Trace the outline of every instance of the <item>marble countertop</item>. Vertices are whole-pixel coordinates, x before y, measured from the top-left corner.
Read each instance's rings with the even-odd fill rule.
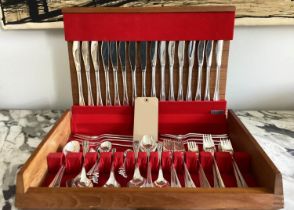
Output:
[[[41,141],[44,136],[52,127],[56,121],[62,114],[63,110],[45,110],[41,111],[21,110],[0,110],[0,188],[2,195],[0,195],[0,205],[3,210],[16,209],[14,205],[14,198],[16,189],[15,184],[16,172],[28,158]],[[237,115],[253,135],[261,146],[276,165],[283,175],[283,183],[285,202],[285,210],[294,210],[294,111],[236,111]]]

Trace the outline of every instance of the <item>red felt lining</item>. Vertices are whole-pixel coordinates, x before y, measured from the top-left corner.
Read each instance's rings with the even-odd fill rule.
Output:
[[[193,132],[219,134],[227,132],[226,117],[226,101],[203,101],[181,102],[159,102],[159,133],[183,134]],[[132,134],[133,128],[134,108],[130,106],[100,106],[102,107],[94,106],[72,106],[72,133],[81,133],[91,135],[97,135],[105,133],[126,134]],[[222,111],[222,114],[212,114],[212,110]]]
[[[78,40],[82,41],[101,40],[133,41],[160,40],[232,40],[233,37],[235,12],[231,11],[225,12],[186,12],[154,13],[90,13],[86,14],[66,13],[63,15],[64,23],[65,39],[68,41],[73,41]]]
[[[184,158],[192,178],[196,186],[200,187],[198,171],[199,173],[199,162],[196,153],[192,152],[174,152],[174,164],[180,181],[183,187],[184,185],[184,181],[183,158]],[[215,152],[215,158],[226,187],[235,187],[237,186],[232,167],[232,157],[229,153],[223,152]],[[122,187],[126,187],[134,172],[134,152],[129,152],[126,157],[126,171],[129,178],[125,179],[118,174],[118,169],[123,163],[123,152],[116,152],[114,158],[115,175]],[[69,153],[66,157],[66,168],[64,176],[61,183],[61,186],[65,186],[66,181],[73,178],[80,172],[82,165],[82,153]],[[47,159],[48,169],[48,173],[42,186],[48,186],[50,182],[53,178],[61,165],[63,158],[63,153],[53,153],[48,155]],[[100,187],[104,185],[108,179],[111,165],[111,155],[110,151],[105,153],[101,153],[99,168],[99,183],[95,187]],[[252,180],[246,184],[251,187],[257,186],[250,170],[250,157],[247,153],[241,152],[243,153],[237,152],[236,156],[238,160],[242,159],[242,162],[235,160],[246,177],[250,177]],[[211,153],[205,152],[200,152],[200,162],[212,187],[213,185],[213,176],[212,171],[213,159]],[[164,176],[170,183],[170,167],[171,165],[170,152],[163,152],[162,157],[162,165]],[[158,156],[157,152],[151,152],[150,161],[153,181],[157,180],[159,166],[158,161]],[[140,151],[138,161],[141,174],[145,177],[147,176],[147,158],[146,153]],[[84,162],[87,172],[95,163],[97,158],[97,153],[87,153]]]

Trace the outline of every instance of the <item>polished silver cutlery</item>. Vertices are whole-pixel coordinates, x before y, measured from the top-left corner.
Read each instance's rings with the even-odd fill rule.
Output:
[[[93,97],[91,84],[90,71],[90,61],[89,46],[89,42],[87,41],[83,41],[82,44],[82,56],[85,68],[86,76],[87,85],[88,99],[88,105],[93,107],[94,103]]]
[[[216,43],[215,49],[216,57],[216,75],[215,88],[214,92],[213,101],[217,101],[220,100],[219,90],[220,86],[220,74],[222,61],[223,45],[224,41],[222,40],[218,40]]]
[[[140,60],[141,64],[142,78],[142,97],[146,97],[146,78],[147,62],[147,43],[148,42],[144,41],[140,43]]]
[[[108,188],[116,188],[120,187],[120,185],[118,181],[116,180],[114,170],[114,155],[116,151],[116,149],[112,149],[111,164],[111,168],[110,175],[108,179],[104,185],[103,186],[103,187]]]
[[[132,79],[132,105],[134,105],[135,99],[137,96],[136,78],[136,67],[137,49],[137,42],[129,42],[129,59],[131,67],[131,70],[132,74],[131,73]]]
[[[127,161],[126,156],[127,158],[127,153],[133,151],[130,149],[126,149],[128,150],[125,150],[123,154],[124,160],[122,165],[118,170],[118,172],[122,177],[127,178],[126,167],[126,163]]]
[[[158,156],[159,170],[157,179],[154,182],[154,186],[160,188],[169,187],[170,185],[168,181],[164,178],[163,174],[162,165],[162,160],[163,143],[159,143],[158,146],[157,151],[158,149]]]
[[[113,72],[114,82],[114,105],[119,106],[120,106],[119,88],[118,87],[118,63],[117,46],[117,42],[110,42],[110,55]]]
[[[139,147],[139,143],[138,141],[134,141],[133,146],[134,153],[135,157],[135,166],[134,173],[132,178],[128,183],[128,187],[144,187],[145,185],[146,179],[141,175],[139,167],[138,159]]]
[[[98,47],[98,42],[96,41],[92,41],[91,44],[91,56],[95,73],[96,89],[96,104],[99,106],[103,106],[103,102],[101,92],[100,77],[99,68],[99,64]]]
[[[237,164],[235,160],[233,155],[234,151],[233,147],[232,146],[231,141],[228,139],[221,139],[220,144],[220,150],[224,152],[229,152],[232,156],[232,161],[234,170],[235,178],[236,176],[237,186],[240,187],[248,187],[248,186]]]
[[[169,95],[168,99],[169,101],[173,101],[175,100],[174,91],[174,75],[173,77],[174,65],[175,49],[175,41],[169,41],[168,48],[169,67],[169,82],[170,80],[169,87]]]
[[[126,42],[122,41],[123,42],[119,42],[119,58],[121,66],[122,73],[123,87],[123,105],[129,105],[128,92],[127,83],[127,79],[126,62]]]
[[[150,50],[151,66],[151,97],[156,97],[156,71],[157,55],[157,50],[158,46],[157,48],[158,42],[156,41],[152,41],[151,43]]]
[[[206,80],[205,93],[204,100],[209,101],[210,101],[210,73],[212,61],[213,49],[213,42],[214,41],[211,40],[207,41],[205,54],[206,60]]]
[[[195,47],[196,41],[191,41],[189,42],[188,51],[188,57],[189,61],[188,76],[187,88],[186,97],[186,101],[192,101],[192,79],[193,69],[195,57]]]
[[[82,75],[81,77],[81,59],[80,46],[80,42],[78,41],[74,41],[72,50],[74,62],[77,74],[78,89],[79,95],[79,104],[80,106],[84,106],[85,104],[85,102],[83,94]]]
[[[178,91],[178,95],[177,99],[178,101],[182,101],[184,100],[183,87],[183,72],[184,64],[185,48],[185,41],[179,41],[178,48],[178,54],[179,70],[179,78]]]
[[[206,135],[203,135],[203,150],[212,154],[213,160],[213,169],[214,187],[217,188],[224,188],[225,186],[215,159],[214,154],[216,151],[215,144],[211,137],[212,136],[208,134],[204,134]]]
[[[196,95],[195,100],[201,100],[202,98],[202,72],[204,60],[205,47],[206,41],[202,40],[200,42],[199,40],[197,51],[198,70],[198,77],[197,82]]]
[[[106,95],[106,104],[107,106],[111,106],[112,105],[110,92],[109,75],[109,42],[107,42],[103,41],[101,45],[102,65],[103,64],[104,71],[105,77]]]
[[[165,72],[166,56],[166,41],[160,41],[159,51],[159,55],[161,70],[161,74],[160,95],[160,101],[164,101],[166,100],[165,87]]]

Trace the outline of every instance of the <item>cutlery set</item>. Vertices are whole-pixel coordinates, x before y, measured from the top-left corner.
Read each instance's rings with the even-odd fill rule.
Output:
[[[153,41],[149,42],[145,41],[138,42],[132,41],[128,42],[122,41],[118,42],[114,41],[104,41],[100,42],[96,41],[74,41],[72,47],[73,58],[76,70],[79,98],[79,106],[87,105],[91,106],[96,105],[116,106],[134,104],[134,100],[138,95],[138,85],[137,68],[139,68],[141,75],[140,84],[142,88],[140,96],[144,97],[148,96],[157,97],[162,101],[185,101],[199,100],[211,101],[210,84],[211,76],[210,72],[213,61],[213,55],[215,51],[216,65],[216,78],[213,96],[214,101],[220,100],[219,92],[223,45],[223,41],[219,40],[215,41],[211,40],[206,41],[202,40],[200,41]],[[95,73],[96,99],[94,103],[93,90],[93,85],[91,85],[91,67],[92,65]],[[206,67],[205,86],[204,96],[202,96],[202,81],[203,69],[204,63]],[[101,87],[100,66],[104,72],[105,88]],[[128,75],[131,74],[131,103],[129,102]],[[85,104],[83,89],[83,85],[87,86],[87,104]],[[193,76],[195,67],[198,66],[197,77],[197,81],[194,81]],[[82,65],[85,72],[86,80],[82,79]],[[196,84],[195,96],[193,96],[193,84]],[[175,94],[175,81],[177,81],[177,97]],[[178,76],[175,78],[175,67],[178,68]],[[168,79],[166,79],[166,69],[168,65]],[[185,72],[186,59],[188,64],[187,72]],[[113,81],[108,75],[113,74]],[[161,70],[157,75],[157,67]],[[159,95],[157,95],[157,87],[159,87]],[[197,58],[197,66],[194,59]],[[122,74],[119,78],[119,70]],[[120,93],[122,93],[122,103],[121,100]],[[122,92],[120,85],[122,82]],[[105,89],[105,93],[100,92]],[[150,85],[147,81],[151,80]],[[148,59],[150,54],[150,62]],[[149,68],[151,72],[148,74]],[[186,79],[184,75],[188,75]],[[110,84],[114,84],[112,88]],[[187,87],[183,86],[187,83]],[[130,71],[127,70],[130,66]],[[168,86],[168,91],[165,90]],[[83,84],[84,80],[86,84]]]
[[[100,171],[101,154],[105,152],[111,152],[111,166],[109,178],[102,187],[122,187],[116,176],[118,176],[122,179],[129,180],[127,186],[132,187],[180,187],[197,188],[195,184],[188,168],[185,158],[185,151],[192,152],[199,156],[200,152],[198,145],[202,145],[202,150],[211,153],[213,158],[213,187],[221,188],[225,187],[222,177],[213,154],[217,151],[230,152],[228,153],[233,154],[233,148],[231,143],[226,134],[213,135],[209,134],[191,133],[182,135],[163,134],[159,136],[165,138],[157,142],[150,136],[145,135],[140,142],[132,140],[132,136],[111,134],[104,134],[97,136],[91,136],[80,134],[74,134],[73,137],[78,140],[70,141],[65,147],[64,152],[65,156],[67,152],[79,152],[80,143],[83,149],[83,154],[84,160],[86,152],[98,152],[97,159],[94,165],[87,172],[83,163],[81,171],[78,175],[71,180],[66,181],[67,187],[92,187],[99,182]],[[175,152],[182,154],[182,163],[184,174],[184,185],[181,184],[175,164],[174,155]],[[165,178],[162,167],[162,152],[169,152],[170,166],[170,182]],[[152,178],[150,159],[150,152],[158,152],[158,176],[154,181]],[[138,156],[139,152],[147,152],[147,176],[143,177],[139,168]],[[114,157],[117,147],[123,147],[123,145],[128,145],[129,149],[124,149],[122,165],[116,169],[114,166]],[[248,187],[242,175],[232,154],[234,172],[238,187]],[[198,174],[200,187],[212,187],[208,180],[200,162],[198,162]],[[126,169],[127,159],[127,154],[134,151],[134,172],[131,178]],[[65,168],[64,164],[48,187],[59,187]]]

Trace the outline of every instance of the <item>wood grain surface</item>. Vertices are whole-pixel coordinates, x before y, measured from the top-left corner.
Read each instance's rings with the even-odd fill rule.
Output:
[[[122,5],[125,7],[151,7],[158,6],[156,7],[171,6],[192,6],[231,5],[236,6],[236,25],[294,25],[294,0],[206,0],[202,1],[198,0],[169,0],[165,1],[155,0],[146,1],[142,0],[138,0]]]

